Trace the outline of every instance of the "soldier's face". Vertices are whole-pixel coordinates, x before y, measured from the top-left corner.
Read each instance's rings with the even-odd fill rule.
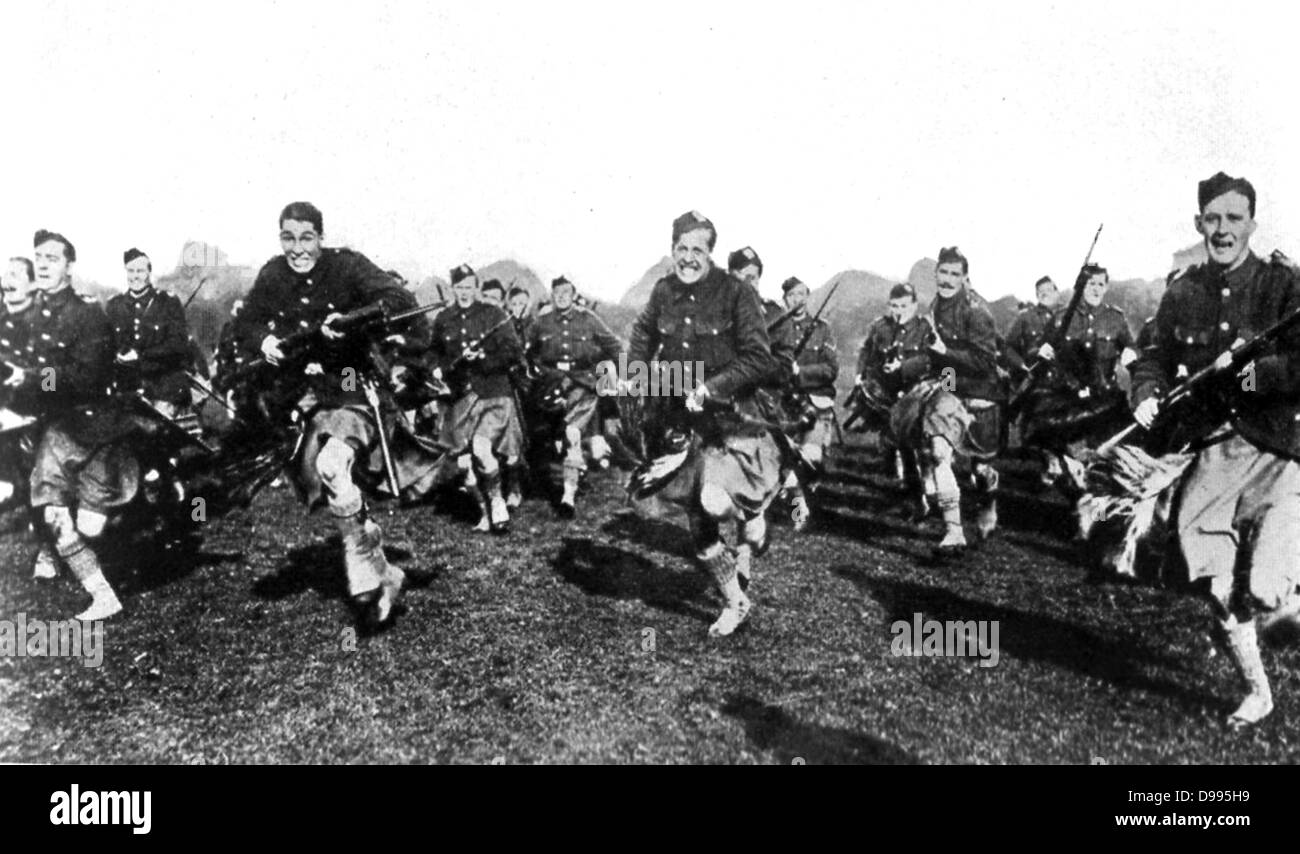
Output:
[[[312,223],[298,220],[286,219],[281,223],[280,239],[283,252],[291,269],[296,272],[305,274],[313,269],[322,253],[321,236]]]
[[[573,305],[575,296],[575,289],[572,285],[566,284],[553,288],[552,293],[552,299],[555,310],[560,311],[564,311],[569,309]]]
[[[1093,274],[1085,284],[1083,294],[1083,299],[1086,304],[1093,307],[1099,306],[1107,290],[1108,278],[1106,274]]]
[[[1196,229],[1202,234],[1210,261],[1218,265],[1233,267],[1244,258],[1248,250],[1250,238],[1256,227],[1256,222],[1250,212],[1250,203],[1246,196],[1236,191],[1229,191],[1208,202],[1195,219]]]
[[[801,283],[792,288],[784,296],[784,302],[787,310],[801,309],[806,308],[809,296],[809,290],[807,286]]]
[[[150,272],[150,263],[147,257],[137,257],[125,265],[127,284],[129,289],[137,291],[144,289],[148,283]]]
[[[467,307],[475,302],[478,294],[478,282],[476,276],[469,276],[452,285],[453,294],[457,305],[462,308]]]
[[[40,290],[53,291],[61,287],[70,275],[72,264],[65,255],[65,246],[59,241],[49,240],[34,248],[34,261],[36,273],[36,285]]]
[[[482,291],[481,298],[484,303],[498,307],[502,307],[504,302],[502,293],[499,290],[493,289]]]
[[[1036,296],[1039,305],[1050,308],[1056,305],[1058,298],[1058,289],[1054,282],[1049,281],[1041,284],[1036,287]]]
[[[936,281],[938,293],[945,298],[953,296],[961,290],[966,280],[966,275],[963,271],[963,264],[959,261],[940,263],[936,270]]]
[[[529,299],[526,295],[518,294],[508,301],[509,311],[515,318],[523,317],[528,307]]]
[[[4,292],[3,297],[5,304],[12,307],[25,305],[31,298],[35,290],[35,283],[29,279],[26,265],[19,262],[12,262],[7,267],[0,284]]]
[[[711,264],[709,243],[713,233],[707,228],[699,228],[682,234],[673,246],[673,259],[675,273],[681,282],[689,285],[699,281],[707,274]]]
[[[897,297],[889,300],[888,306],[889,316],[897,323],[905,323],[911,320],[916,314],[918,306],[916,299],[908,297]]]
[[[746,284],[758,290],[760,284],[761,276],[760,268],[756,265],[751,264],[735,271],[734,275]]]

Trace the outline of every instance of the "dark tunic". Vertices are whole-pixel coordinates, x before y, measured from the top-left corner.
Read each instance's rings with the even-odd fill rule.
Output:
[[[149,399],[181,404],[189,403],[190,393],[186,372],[193,362],[193,346],[189,338],[184,310],[179,299],[150,285],[139,295],[129,293],[116,295],[106,303],[105,312],[113,331],[115,353],[119,355],[134,350],[139,357],[134,363],[114,363],[115,388],[120,392],[141,392]]]

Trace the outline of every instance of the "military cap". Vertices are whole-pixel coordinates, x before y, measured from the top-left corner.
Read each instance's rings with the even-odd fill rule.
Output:
[[[137,258],[148,257],[142,250],[132,247],[124,252],[123,257],[123,264],[125,265],[130,263]]]
[[[914,288],[910,283],[903,282],[894,285],[889,292],[889,299],[895,299],[904,297],[908,297],[914,301],[916,300],[916,292]]]
[[[791,276],[782,283],[782,289],[783,293],[788,293],[795,288],[804,284],[801,280],[794,276]]]
[[[752,247],[747,247],[731,252],[728,258],[728,270],[733,271],[738,271],[748,266],[756,266],[761,274],[763,270],[763,265],[760,258]]]
[[[454,285],[462,280],[476,275],[475,271],[467,264],[462,264],[450,270],[450,282]]]
[[[715,245],[717,235],[716,229],[712,222],[697,211],[692,210],[679,216],[673,221],[672,240],[674,244],[686,233],[698,229],[708,229],[711,234],[709,244],[710,250]]]
[[[573,286],[573,283],[563,275],[558,276],[551,281],[551,288],[554,289],[563,285],[568,285]]]

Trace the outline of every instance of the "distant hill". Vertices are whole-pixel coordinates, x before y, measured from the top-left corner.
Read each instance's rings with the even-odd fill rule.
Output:
[[[638,310],[646,304],[655,283],[672,271],[672,262],[670,256],[665,256],[649,268],[641,277],[623,296],[619,301],[619,305],[629,307]]]

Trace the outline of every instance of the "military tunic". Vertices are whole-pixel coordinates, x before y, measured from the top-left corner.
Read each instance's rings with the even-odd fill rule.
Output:
[[[1080,302],[1072,319],[1062,351],[1056,355],[1059,364],[1081,384],[1095,394],[1110,391],[1116,388],[1115,371],[1124,349],[1135,349],[1135,342],[1123,311],[1111,305],[1090,306]],[[1054,318],[1048,336],[1055,335],[1064,314],[1063,308]]]
[[[150,400],[182,405],[189,403],[191,389],[185,372],[193,360],[193,346],[189,338],[184,310],[178,297],[160,291],[151,285],[139,294],[130,292],[112,297],[106,304],[105,311],[114,334],[115,351],[118,356],[134,349],[138,358],[130,363],[114,362],[115,387],[120,392],[131,393],[140,392]]]
[[[857,374],[876,387],[889,400],[894,400],[930,372],[930,343],[933,337],[933,332],[928,322],[918,314],[905,323],[899,323],[886,314],[873,322],[860,349],[857,364]],[[897,362],[897,368],[886,372],[886,366]]]
[[[1300,566],[1295,560],[1300,519],[1300,392],[1300,328],[1293,327],[1241,376],[1225,376],[1212,393],[1166,419],[1178,423],[1176,444],[1222,433],[1230,422],[1233,435],[1200,451],[1187,475],[1176,510],[1180,543],[1191,578],[1211,577],[1271,609],[1290,601],[1300,581]],[[1247,339],[1300,308],[1300,278],[1284,263],[1262,261],[1251,252],[1237,268],[1226,273],[1207,264],[1191,268],[1171,282],[1157,310],[1152,344],[1133,366],[1132,405],[1167,392],[1185,376],[1207,366],[1239,339]],[[1248,580],[1234,576],[1234,568],[1249,566]]]
[[[1007,333],[1003,353],[1008,366],[1014,371],[1022,371],[1037,359],[1037,353],[1042,344],[1046,341],[1056,316],[1053,310],[1038,303],[1021,309]]]
[[[454,305],[442,310],[434,320],[429,357],[433,366],[439,369],[458,395],[446,410],[442,422],[442,441],[458,453],[468,449],[475,435],[485,437],[492,443],[494,452],[512,462],[519,458],[523,450],[523,431],[513,392],[509,371],[520,360],[523,351],[511,319],[503,309],[477,301],[464,308]],[[476,347],[484,352],[483,359],[462,360],[463,353]]]
[[[799,391],[809,394],[834,398],[839,366],[834,337],[829,325],[825,321],[806,315],[789,317],[772,336],[772,349],[774,353],[786,352],[793,356],[794,350],[811,328],[807,343],[797,359],[799,370],[794,382]]]
[[[603,361],[617,365],[622,348],[618,340],[600,317],[590,310],[574,307],[562,312],[553,310],[538,316],[530,328],[526,351],[531,361],[541,370],[546,386],[558,386],[565,397],[565,425],[586,431],[591,425],[596,408],[597,366]]]
[[[239,315],[233,321],[233,332],[246,359],[258,359],[263,339],[269,334],[281,339],[316,328],[331,314],[345,314],[379,302],[392,312],[414,307],[414,297],[361,253],[341,248],[325,248],[314,267],[304,275],[293,271],[284,255],[275,256],[262,267]],[[360,382],[344,382],[370,367],[365,335],[351,335],[332,342],[317,336],[301,354],[286,353],[288,360],[265,374],[275,377],[280,392],[295,400],[310,392],[316,405],[328,407],[347,406],[366,407],[366,399]],[[407,358],[423,352],[428,342],[428,327],[423,318],[415,318],[402,329],[387,331],[405,337],[398,353]],[[304,375],[302,368],[310,362],[320,363],[323,373],[312,376]]]
[[[754,392],[778,375],[779,367],[770,350],[762,306],[755,290],[722,270],[712,266],[696,284],[684,284],[673,274],[657,281],[646,306],[633,325],[628,355],[629,366],[648,365],[654,360],[683,366],[680,371],[669,371],[668,395],[654,399],[666,412],[667,424],[680,426],[690,422],[684,405],[687,392],[685,364],[700,363],[689,375],[693,384],[703,384],[711,398],[734,401],[742,412],[757,414]],[[781,452],[769,431],[723,419],[709,423],[707,435],[695,432],[691,443],[692,454],[677,476],[653,498],[683,507],[692,517],[698,547],[712,545],[717,530],[700,515],[699,496],[703,484],[712,483],[725,490],[744,519],[761,515],[774,498],[780,484]]]

